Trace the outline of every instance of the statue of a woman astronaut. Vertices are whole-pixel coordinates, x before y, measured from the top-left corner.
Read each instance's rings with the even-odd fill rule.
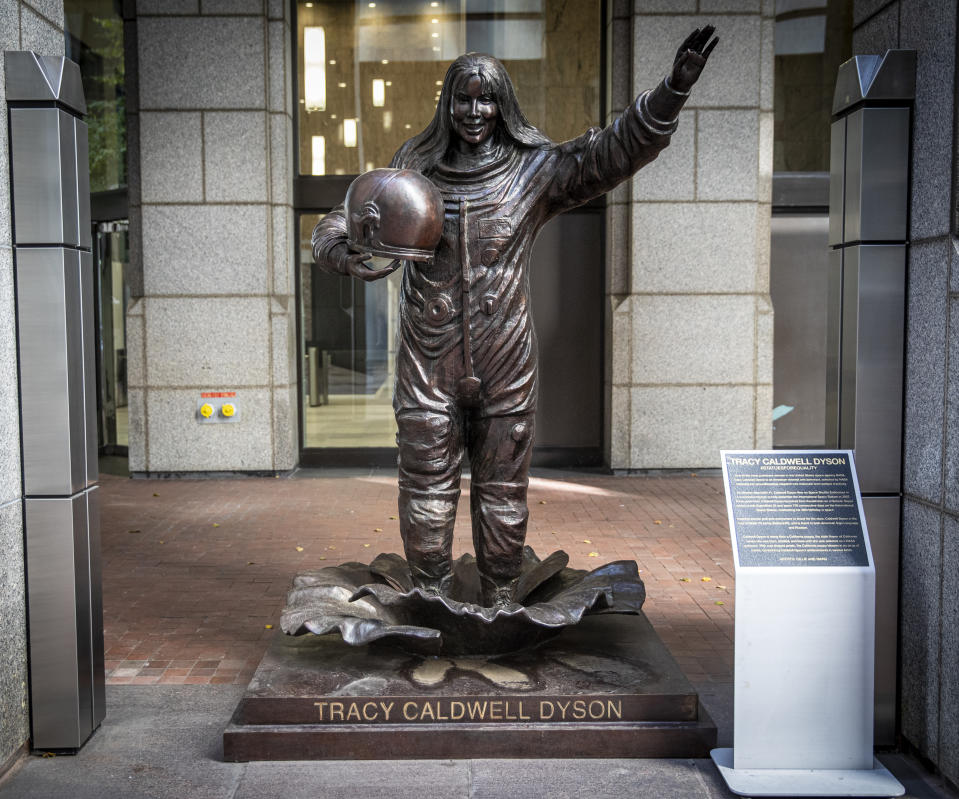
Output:
[[[485,606],[508,606],[520,569],[528,517],[526,499],[537,396],[537,344],[529,306],[529,260],[536,234],[549,219],[612,189],[659,155],[677,126],[677,116],[717,42],[712,25],[693,32],[680,47],[670,73],[655,89],[643,93],[607,129],[592,129],[573,141],[556,144],[528,122],[521,111],[505,67],[492,56],[471,53],[457,58],[448,69],[433,120],[424,131],[406,142],[395,155],[391,167],[421,172],[439,190],[444,208],[442,235],[432,261],[398,260],[388,269],[374,270],[365,264],[370,254],[353,252],[348,244],[347,219],[341,206],[322,219],[312,234],[316,263],[328,271],[367,280],[379,279],[404,264],[394,400],[399,450],[399,519],[405,551],[415,585],[432,592],[446,593],[451,579],[451,551],[463,456],[468,453],[471,471],[470,496],[474,544]]]

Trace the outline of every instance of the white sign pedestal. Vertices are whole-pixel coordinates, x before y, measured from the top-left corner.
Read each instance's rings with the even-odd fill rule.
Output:
[[[905,789],[873,756],[873,673],[875,614],[875,573],[851,452],[779,451],[722,452],[736,574],[734,748],[713,750],[712,757],[731,791],[746,796],[811,796],[890,797],[903,795]],[[833,464],[816,463],[831,456]]]

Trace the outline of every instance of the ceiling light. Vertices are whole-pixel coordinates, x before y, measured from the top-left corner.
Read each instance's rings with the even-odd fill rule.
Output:
[[[319,136],[312,136],[311,145],[312,143],[312,175],[316,176],[325,175],[325,137],[321,135]]]
[[[385,80],[377,78],[372,80],[372,105],[375,107],[383,107],[385,104]]]
[[[352,148],[357,146],[357,119],[353,118],[343,119],[343,139],[345,147]]]
[[[325,34],[324,27],[304,27],[304,86],[305,106],[307,111],[324,111],[326,106]]]

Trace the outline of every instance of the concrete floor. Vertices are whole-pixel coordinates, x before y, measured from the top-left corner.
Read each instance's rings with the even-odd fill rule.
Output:
[[[396,549],[395,475],[303,472],[294,479],[127,480],[104,468],[101,504],[108,681],[106,721],[77,756],[25,756],[0,779],[0,799],[200,799],[417,797],[642,797],[691,799],[732,797],[710,760],[576,760],[355,761],[223,763],[221,735],[268,641],[292,575],[305,568],[370,557],[371,551]],[[638,560],[649,592],[645,612],[693,684],[718,728],[721,747],[732,743],[732,619],[734,586],[721,482],[715,475],[630,478],[543,472],[532,480],[530,541],[541,554],[563,547],[581,569],[621,557]],[[953,797],[906,757],[886,754],[883,759],[916,799]],[[457,548],[470,547],[466,496],[457,529]]]
[[[77,756],[25,756],[0,782],[0,799],[292,799],[501,799],[526,797],[618,799],[622,797],[649,797],[653,799],[716,799],[732,797],[710,760],[532,760],[259,762],[240,764],[222,762],[221,735],[244,688],[231,685],[107,686],[107,719]],[[906,786],[910,799],[943,799],[950,796],[920,772],[916,764],[900,756],[884,756],[884,761]]]

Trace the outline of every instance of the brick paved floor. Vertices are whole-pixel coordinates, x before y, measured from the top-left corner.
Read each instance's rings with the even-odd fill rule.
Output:
[[[247,684],[275,630],[290,582],[296,572],[357,559],[368,563],[378,552],[401,551],[396,513],[396,478],[381,471],[364,476],[156,480],[132,480],[106,474],[102,476],[102,538],[107,682],[114,684]],[[572,567],[591,568],[616,559],[636,559],[647,589],[645,612],[689,678],[697,685],[732,682],[733,571],[721,478],[709,476],[613,477],[540,471],[531,481],[528,542],[542,558],[557,548],[569,552]],[[470,549],[468,481],[464,481],[453,554]]]

